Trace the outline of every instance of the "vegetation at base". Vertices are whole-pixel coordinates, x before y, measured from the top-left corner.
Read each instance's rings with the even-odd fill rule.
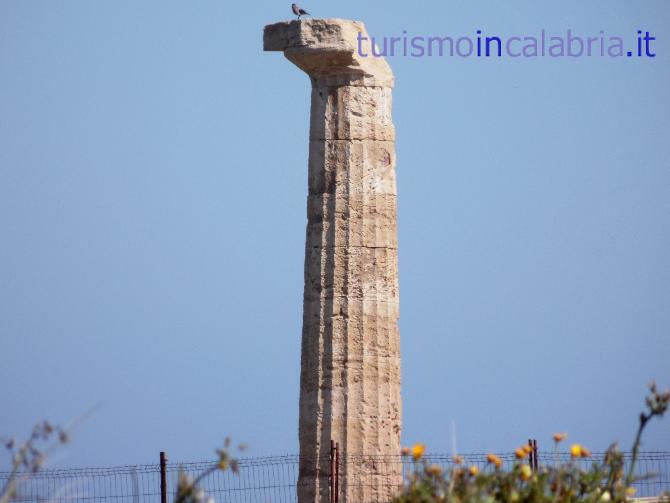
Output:
[[[28,474],[35,473],[41,470],[49,454],[58,446],[69,442],[69,435],[63,428],[53,425],[47,421],[42,421],[34,426],[29,437],[26,441],[19,443],[13,438],[1,439],[4,446],[10,455],[11,461],[10,474],[0,492],[0,503],[7,503],[17,497],[17,482]]]
[[[482,469],[476,465],[467,466],[459,455],[453,456],[453,465],[448,471],[439,465],[429,463],[425,456],[426,448],[425,444],[416,444],[410,448],[403,448],[401,454],[413,465],[394,503],[625,503],[635,499],[635,482],[650,476],[636,476],[635,471],[642,436],[646,427],[654,417],[662,417],[667,411],[670,401],[670,391],[659,391],[652,381],[646,401],[646,410],[639,415],[639,425],[632,448],[632,454],[627,470],[623,454],[616,444],[612,444],[601,459],[594,459],[588,469],[577,461],[592,457],[590,450],[581,444],[573,443],[569,449],[571,460],[562,463],[558,448],[567,440],[567,433],[554,433],[555,462],[550,465],[541,465],[534,471],[528,460],[532,450],[527,444],[514,449],[515,461],[511,469],[505,469],[501,457],[491,453],[486,456],[487,466]],[[0,491],[0,503],[9,503],[22,497],[17,490],[19,483],[42,469],[50,453],[59,446],[69,441],[69,433],[63,429],[44,421],[37,424],[26,441],[18,443],[13,439],[0,439],[11,456],[10,474]],[[202,482],[215,472],[228,470],[239,473],[239,460],[232,455],[231,440],[227,437],[222,448],[216,451],[217,461],[197,476],[180,471],[173,503],[215,503],[203,489]],[[660,497],[663,503],[670,503],[670,492]],[[242,451],[247,447],[240,445],[237,450]]]
[[[601,460],[594,460],[589,468],[583,468],[575,460],[591,457],[591,452],[579,443],[572,444],[570,448],[571,461],[561,463],[558,454],[559,445],[567,439],[567,433],[554,433],[556,460],[552,466],[541,466],[534,472],[527,460],[531,450],[526,444],[514,450],[516,461],[510,470],[504,470],[502,459],[494,454],[487,454],[487,468],[481,471],[477,465],[465,466],[459,456],[453,456],[454,467],[445,472],[440,465],[430,464],[424,459],[425,445],[419,444],[403,449],[402,455],[413,460],[413,467],[405,482],[401,493],[394,499],[393,503],[620,503],[633,500],[636,492],[632,484],[636,481],[635,470],[642,434],[651,418],[664,416],[670,401],[670,391],[659,392],[654,382],[649,385],[649,394],[646,398],[646,411],[639,415],[639,426],[632,449],[632,458],[626,474],[623,455],[616,444],[611,444]],[[666,493],[661,499],[670,503],[670,494]]]

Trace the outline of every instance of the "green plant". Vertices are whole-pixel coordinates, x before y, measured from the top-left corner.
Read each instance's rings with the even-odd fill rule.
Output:
[[[640,415],[640,423],[632,450],[633,454],[628,473],[624,475],[624,458],[616,443],[611,445],[601,460],[594,461],[588,469],[582,469],[576,459],[591,457],[590,451],[580,444],[573,444],[569,450],[573,461],[561,463],[558,456],[558,445],[567,438],[567,434],[559,433],[554,435],[556,458],[555,466],[540,466],[536,472],[524,461],[530,450],[526,445],[515,450],[516,462],[511,470],[502,470],[502,460],[494,454],[487,455],[488,469],[481,470],[476,466],[465,467],[460,456],[454,456],[454,467],[445,473],[440,465],[429,464],[424,457],[425,445],[419,444],[402,450],[403,456],[414,458],[413,467],[400,494],[394,499],[394,503],[606,503],[622,503],[631,499],[636,492],[632,486],[642,433],[650,420],[656,416],[661,417],[667,411],[670,400],[670,391],[659,392],[654,382],[649,385],[650,392],[646,399],[647,410]],[[670,503],[670,495],[666,494],[664,498]]]
[[[239,474],[239,462],[237,458],[232,457],[230,453],[231,440],[228,436],[224,442],[224,447],[216,450],[217,458],[217,462],[207,469],[195,476],[180,470],[178,480],[174,503],[214,503],[213,498],[209,497],[200,484],[209,476],[219,470],[224,471],[230,469],[234,474]],[[237,449],[241,452],[246,449],[246,444],[240,444]]]

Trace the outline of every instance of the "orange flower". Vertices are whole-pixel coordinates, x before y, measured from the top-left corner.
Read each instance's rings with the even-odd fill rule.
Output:
[[[471,476],[476,476],[479,472],[479,468],[475,465],[471,465],[468,470]]]
[[[553,436],[554,441],[557,443],[558,443],[567,439],[568,435],[567,433],[555,433]]]
[[[520,469],[520,478],[525,481],[526,481],[531,478],[532,474],[532,471],[529,465],[522,465]]]
[[[521,459],[525,458],[527,454],[524,448],[522,447],[515,449],[515,456],[517,459]]]
[[[499,469],[502,465],[502,460],[497,456],[491,453],[489,453],[486,458],[489,463],[494,464],[497,469]]]
[[[436,464],[429,465],[431,466],[426,467],[426,473],[433,476],[438,477],[442,474],[442,467]]]
[[[453,458],[453,463],[459,465],[463,463],[463,459],[462,457],[458,455],[454,455]]]
[[[401,455],[404,456],[409,456],[411,452],[411,449],[408,447],[403,447],[401,450]]]
[[[423,455],[425,451],[425,444],[415,444],[412,448],[412,455],[415,460],[416,460],[420,459]]]
[[[527,444],[526,444],[522,446],[522,448],[526,454],[530,454],[532,451],[533,450],[531,446]]]

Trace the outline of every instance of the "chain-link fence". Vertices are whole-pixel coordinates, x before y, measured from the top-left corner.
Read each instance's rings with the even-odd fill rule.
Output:
[[[161,464],[145,465],[133,465],[102,468],[47,469],[34,474],[19,476],[17,496],[15,500],[24,503],[161,503]],[[217,470],[202,481],[201,487],[218,503],[292,503],[297,501],[297,491],[299,464],[298,456],[244,458],[239,460],[239,473]],[[638,497],[655,496],[670,490],[670,452],[644,452],[639,454],[636,472],[643,477],[635,481]],[[182,471],[196,476],[215,465],[215,462],[167,462],[165,469],[168,503],[173,502],[178,475]],[[397,473],[399,469],[406,475],[413,466],[411,459],[398,457],[369,458],[382,472]],[[538,456],[539,466],[571,461],[569,453],[552,454],[539,452]],[[426,461],[448,470],[454,466],[453,456],[434,454],[425,456]],[[483,470],[487,467],[486,454],[463,454],[462,458],[465,465],[476,465]],[[511,468],[516,461],[512,454],[499,455],[506,468]],[[602,454],[594,453],[590,459],[576,460],[582,465],[589,466],[593,459],[602,459]],[[348,483],[371,487],[373,483],[360,477]],[[4,486],[11,474],[0,471],[0,485]],[[330,473],[322,473],[323,485],[329,486]],[[624,453],[626,464],[630,463],[631,453]],[[351,461],[340,460],[340,464]]]

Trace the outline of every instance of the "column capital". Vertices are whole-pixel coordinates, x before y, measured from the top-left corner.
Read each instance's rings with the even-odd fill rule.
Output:
[[[315,86],[340,86],[393,87],[393,74],[385,58],[372,56],[370,49],[371,45],[364,23],[358,21],[339,19],[317,19],[310,18],[276,23],[265,26],[264,33],[264,51],[283,51],[287,58],[310,76]]]

